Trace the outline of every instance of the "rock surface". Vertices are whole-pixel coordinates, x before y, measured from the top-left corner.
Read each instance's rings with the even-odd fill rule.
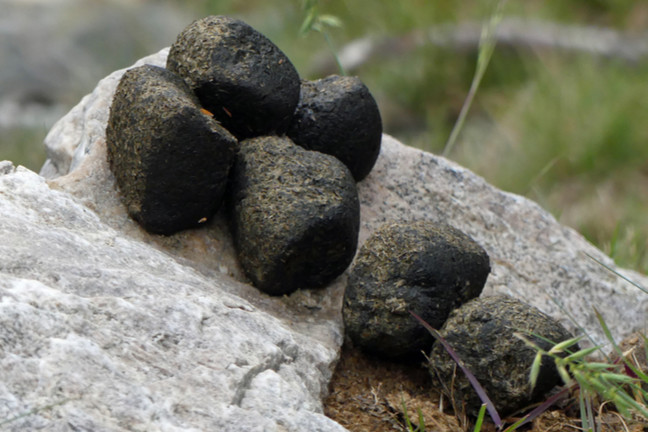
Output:
[[[419,221],[414,223],[404,222],[388,223],[376,229],[361,248],[350,271],[344,297],[343,312],[346,334],[356,346],[370,353],[389,358],[408,360],[422,360],[421,352],[429,353],[434,337],[412,317],[410,311],[415,313],[433,327],[438,329],[443,325],[451,311],[467,301],[480,295],[490,270],[489,259],[485,251],[468,236],[449,225]]]
[[[4,164],[0,171],[0,231],[0,421],[20,417],[2,425],[3,430],[180,431],[253,431],[344,430],[323,415],[321,402],[341,340],[340,325],[300,306],[290,307],[260,295],[221,273],[202,274],[174,257],[108,227],[98,215],[67,193],[50,189],[44,179],[31,171]]]
[[[48,180],[10,164],[0,164],[0,275],[0,314],[3,330],[0,348],[0,419],[6,419],[40,408],[33,414],[2,425],[6,429],[18,431],[36,429],[64,430],[72,425],[85,430],[126,431],[130,429],[177,431],[219,430],[228,431],[340,431],[344,429],[322,416],[321,401],[342,341],[341,303],[344,275],[323,290],[298,291],[286,298],[269,298],[244,282],[222,214],[206,227],[165,237],[148,235],[130,219],[119,199],[106,159],[105,130],[110,104],[123,69],[110,75],[53,127],[46,140],[49,158],[40,173]],[[559,225],[552,216],[527,199],[499,191],[474,174],[450,161],[406,146],[384,135],[380,155],[371,175],[357,185],[361,204],[360,244],[385,220],[422,219],[448,221],[472,237],[490,254],[492,270],[483,294],[504,293],[523,300],[565,323],[569,330],[578,333],[560,308],[567,310],[598,342],[605,340],[591,307],[598,306],[615,336],[620,338],[646,326],[647,296],[602,266],[594,258],[640,284],[648,285],[648,277],[616,268],[610,259],[571,229]],[[137,62],[164,66],[167,49]]]
[[[260,137],[242,141],[233,170],[229,187],[228,209],[231,213],[231,224],[234,242],[242,268],[255,286],[271,295],[289,294],[300,288],[319,288],[329,283],[344,272],[355,255],[359,233],[360,211],[357,190],[353,177],[344,164],[332,156],[301,148],[285,137]]]
[[[562,382],[553,361],[545,357],[542,361],[536,387],[530,388],[529,375],[537,351],[515,335],[519,333],[547,352],[554,344],[573,338],[563,326],[537,309],[510,297],[500,295],[475,299],[454,310],[439,332],[482,385],[498,411],[502,416],[524,408],[535,402],[541,402],[548,391]],[[441,381],[455,399],[456,407],[466,403],[466,413],[476,417],[482,403],[464,374],[457,372],[456,364],[440,343],[435,342],[429,357],[430,373]],[[574,352],[578,351],[578,346],[573,346]]]

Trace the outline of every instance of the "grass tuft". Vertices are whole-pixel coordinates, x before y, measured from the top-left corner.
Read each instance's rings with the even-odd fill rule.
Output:
[[[319,0],[302,0],[302,8],[304,11],[305,17],[300,28],[299,33],[304,36],[311,32],[316,32],[321,34],[334,58],[340,73],[343,76],[347,75],[345,69],[340,60],[335,47],[328,31],[329,28],[339,28],[343,25],[341,19],[334,15],[320,13],[320,9]]]

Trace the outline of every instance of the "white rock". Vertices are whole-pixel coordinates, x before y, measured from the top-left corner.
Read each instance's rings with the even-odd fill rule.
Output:
[[[129,219],[121,203],[105,158],[105,127],[112,95],[123,70],[107,77],[52,129],[46,140],[50,157],[39,175],[0,161],[0,426],[8,430],[183,431],[341,431],[345,429],[322,415],[322,399],[342,342],[341,301],[345,275],[323,290],[300,291],[286,298],[269,298],[246,284],[235,259],[232,245],[222,215],[203,229],[183,232],[170,237],[148,235]],[[358,185],[362,206],[361,242],[385,220],[426,218],[446,221],[467,232],[489,252],[493,269],[484,294],[509,293],[557,318],[578,335],[580,326],[597,342],[605,340],[592,308],[597,306],[617,339],[646,326],[648,296],[600,265],[597,260],[641,284],[648,285],[646,277],[616,268],[609,258],[530,200],[497,190],[475,174],[442,158],[406,146],[385,135],[381,155],[373,172]],[[167,50],[137,62],[164,65]]]
[[[262,296],[221,273],[202,274],[168,254],[110,228],[93,212],[68,193],[52,190],[43,178],[25,169],[3,170],[0,178],[0,388],[0,424],[10,430],[89,430],[98,431],[307,430],[336,431],[345,430],[323,415],[321,403],[342,338],[339,322],[302,307],[288,307],[280,300]],[[8,424],[1,422],[37,410]]]

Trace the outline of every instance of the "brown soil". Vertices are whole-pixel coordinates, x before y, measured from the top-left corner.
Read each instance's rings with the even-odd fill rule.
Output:
[[[325,402],[325,414],[352,432],[393,432],[408,431],[405,419],[405,408],[415,431],[419,423],[419,415],[424,419],[425,432],[447,432],[472,431],[475,425],[463,415],[455,415],[447,397],[442,397],[439,391],[435,389],[427,370],[421,365],[405,365],[368,357],[357,350],[345,345],[330,386],[330,393]],[[525,426],[517,430],[530,432],[569,431],[582,431],[579,415],[573,400],[565,402],[562,408],[545,412],[533,421],[532,425]],[[648,432],[648,424],[640,421],[634,422],[623,421],[616,412],[607,412],[603,406],[598,418],[601,424],[600,432]],[[482,432],[494,432],[498,429],[490,422],[482,426]],[[509,425],[519,418],[508,418],[503,420]]]

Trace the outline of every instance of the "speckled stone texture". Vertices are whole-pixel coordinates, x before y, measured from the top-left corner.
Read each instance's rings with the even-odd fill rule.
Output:
[[[106,131],[107,157],[129,214],[149,232],[168,235],[184,229],[197,227],[211,219],[223,200],[230,168],[233,163],[238,145],[237,140],[206,113],[202,112],[199,102],[181,78],[163,68],[157,66],[145,65],[127,71],[120,80],[111,108]]]
[[[422,351],[428,352],[433,342],[432,336],[415,320],[410,311],[414,312],[435,328],[441,328],[451,310],[482,293],[490,268],[489,259],[485,251],[468,236],[449,225],[423,221],[388,223],[377,229],[361,248],[350,271],[343,304],[343,314],[347,335],[355,345],[370,353],[384,357],[410,360],[419,359]]]
[[[287,129],[299,99],[300,79],[295,68],[283,52],[264,36],[242,21],[224,16],[210,16],[195,21],[181,32],[169,52],[166,67],[183,78],[195,92],[205,108],[213,113],[215,118],[227,129],[240,139],[267,134],[283,134]]]
[[[241,148],[233,169],[228,202],[232,215],[231,226],[241,266],[254,285],[265,292],[274,295],[288,294],[299,288],[320,287],[332,281],[348,267],[356,251],[359,227],[360,211],[355,183],[348,169],[332,156],[306,150],[292,143],[288,138],[260,137],[241,142]]]
[[[98,431],[121,432],[144,431],[291,431],[344,432],[343,428],[323,415],[321,399],[326,392],[342,331],[325,313],[302,306],[298,300],[292,305],[259,294],[257,290],[218,271],[199,271],[189,262],[108,226],[79,199],[65,192],[51,189],[43,178],[26,169],[0,163],[0,420],[2,432],[49,431]],[[318,303],[323,310],[329,309],[324,300]],[[218,261],[218,255],[209,254],[212,261]],[[186,238],[175,236],[176,242]]]
[[[475,376],[484,388],[500,414],[505,415],[543,400],[546,393],[554,387],[562,383],[553,360],[548,357],[543,358],[536,387],[532,388],[529,380],[531,367],[537,352],[515,334],[520,333],[538,346],[547,351],[555,344],[574,337],[560,323],[530,305],[506,296],[493,296],[473,300],[453,311],[440,332],[441,336],[450,344],[464,364]],[[482,403],[467,379],[440,343],[436,342],[429,356],[429,366],[432,376],[440,380],[455,398],[458,407],[465,402],[467,412],[473,416],[477,414]],[[580,349],[575,345],[574,350]]]
[[[333,75],[317,81],[302,81],[299,103],[287,135],[297,144],[307,149],[314,150],[333,155],[343,162],[350,170],[357,182],[364,179],[372,169],[379,154],[382,134],[382,123],[378,106],[366,86],[356,77],[345,77]]]

